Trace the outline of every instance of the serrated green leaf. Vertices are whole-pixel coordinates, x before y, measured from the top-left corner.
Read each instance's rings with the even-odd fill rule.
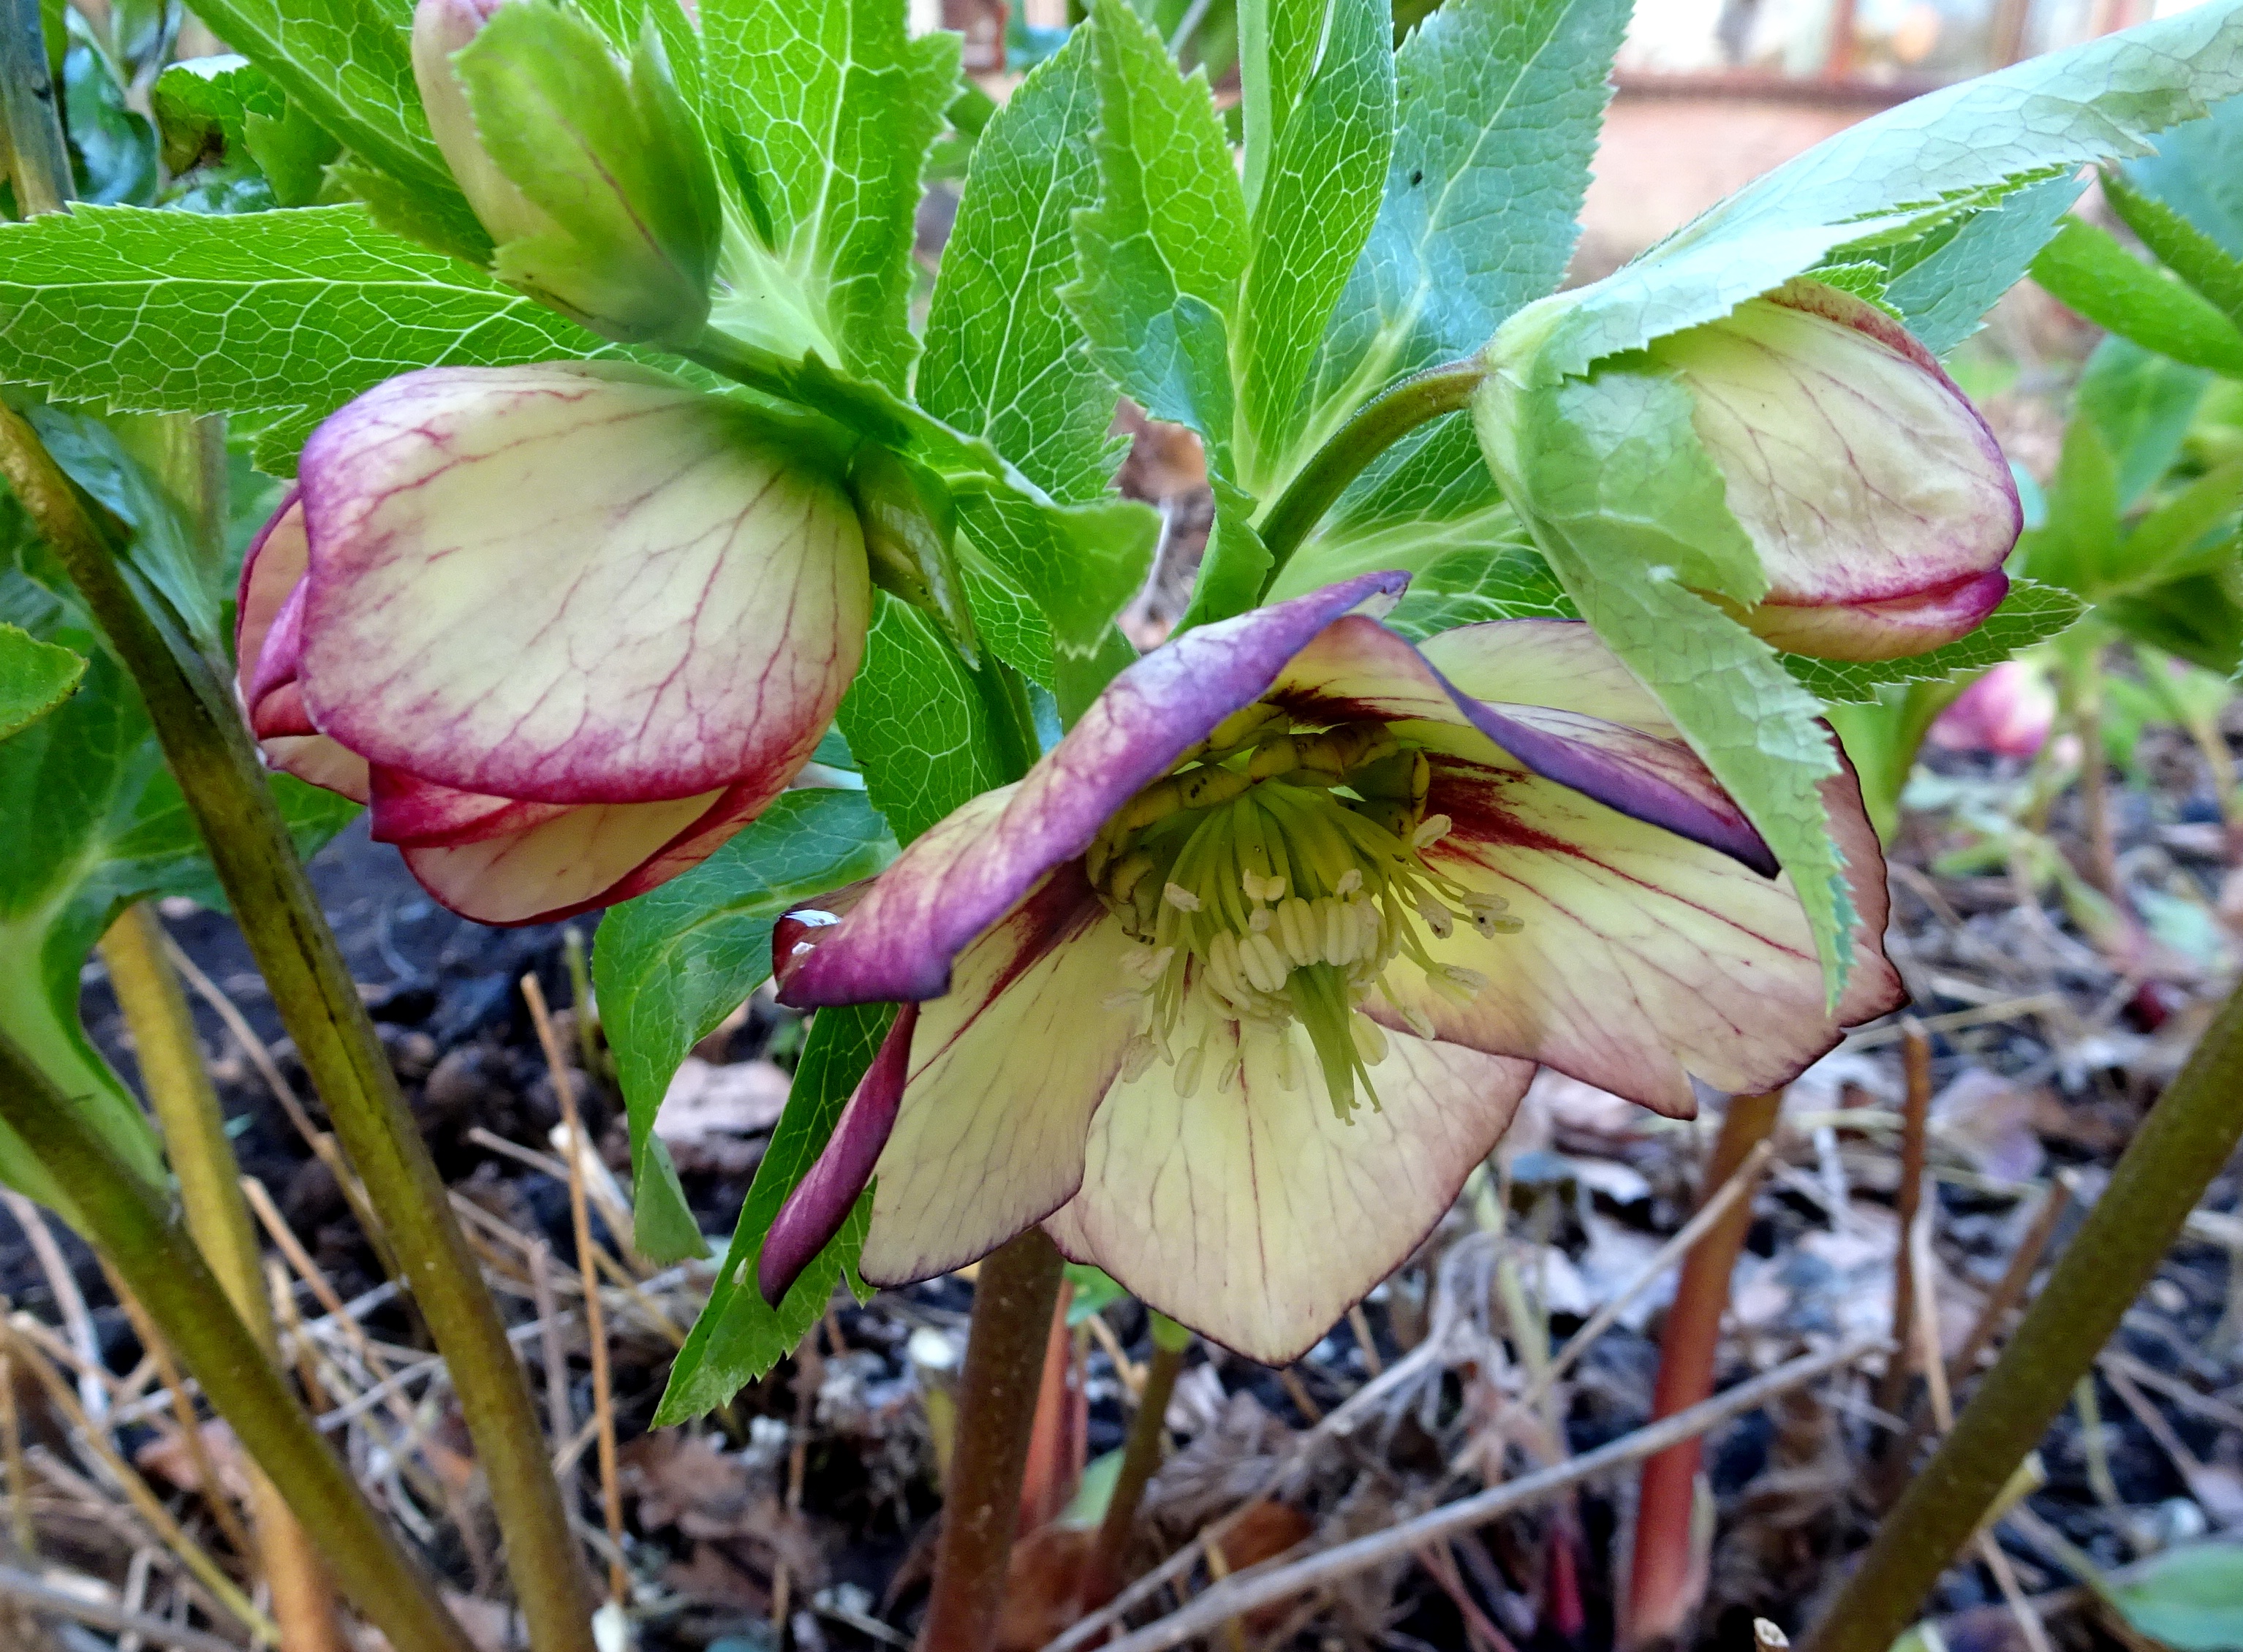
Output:
[[[980,136],[937,277],[915,394],[923,406],[960,431],[987,440],[1059,502],[1087,501],[1102,495],[1126,444],[1110,436],[1115,397],[1112,386],[1091,359],[1089,344],[1061,295],[1075,275],[1074,217],[1097,198],[1097,173],[1092,137],[1098,116],[1093,31],[1085,28],[1022,82]]]
[[[1476,350],[1512,312],[1558,286],[1578,234],[1578,214],[1609,91],[1608,71],[1631,8],[1621,0],[1450,0],[1410,35],[1397,54],[1398,126],[1377,219],[1320,345],[1309,392],[1317,408],[1297,445],[1312,449],[1365,398],[1398,377]]]
[[[917,344],[908,327],[914,226],[923,165],[958,84],[958,37],[941,31],[911,39],[906,33],[905,0],[809,0],[783,6],[765,0],[714,0],[701,10],[711,119],[724,129],[751,174],[773,252],[820,317],[842,371],[899,390],[906,385]]]
[[[274,205],[298,206],[310,204],[320,192],[326,167],[340,152],[335,140],[287,98],[268,75],[237,55],[192,59],[168,66],[158,78],[151,93],[168,162],[174,171],[187,174],[164,197],[167,203],[202,211],[232,198],[208,193],[261,182],[269,198],[255,202],[245,193],[230,210],[264,210]]]
[[[1524,618],[1579,619],[1581,615],[1546,561],[1520,532],[1520,541],[1489,550],[1474,549],[1445,554],[1414,578],[1406,594],[1384,622],[1414,642],[1464,625]]]
[[[308,117],[363,160],[417,193],[459,200],[457,189],[429,131],[413,77],[409,44],[413,7],[407,0],[199,0],[195,13],[223,39],[266,73]]]
[[[2238,328],[2243,328],[2243,260],[2225,252],[2212,237],[2191,224],[2168,204],[2135,189],[2120,172],[2107,170],[2103,179],[2105,199],[2154,256],[2177,273]]]
[[[86,671],[86,658],[69,648],[42,641],[12,624],[0,622],[0,742],[48,714],[67,699]]]
[[[2048,489],[2046,518],[2043,525],[2021,535],[2016,564],[2030,577],[2063,587],[2092,600],[2111,574],[2118,541],[2121,508],[2118,470],[2108,446],[2091,420],[2077,418],[2067,426],[2057,471]]]
[[[1996,300],[2018,281],[2086,186],[2084,178],[2060,175],[2020,189],[1994,205],[1969,216],[1937,245],[1898,271],[1887,284],[1884,297],[1926,349],[1943,357],[1977,331]]]
[[[2243,378],[2243,332],[2209,301],[2173,276],[2135,258],[2106,231],[2072,217],[2032,260],[2034,279],[2060,301],[2109,330],[2182,363]]]
[[[854,1087],[872,1060],[893,1017],[893,1007],[882,1004],[824,1009],[815,1015],[785,1111],[755,1176],[709,1299],[673,1366],[654,1421],[657,1427],[685,1421],[727,1401],[741,1387],[763,1376],[794,1347],[823,1314],[845,1266],[852,1269],[869,1221],[871,1191],[867,1190],[842,1228],[798,1277],[776,1311],[763,1300],[755,1275],[763,1240],[784,1199],[815,1161]]]
[[[0,377],[110,411],[291,411],[304,427],[367,388],[401,372],[433,365],[513,365],[609,353],[603,340],[473,269],[377,228],[361,206],[339,206],[220,218],[131,207],[85,207],[0,228]]]
[[[77,198],[96,204],[149,203],[153,198],[158,179],[156,132],[151,122],[130,105],[123,74],[98,41],[83,14],[74,9],[68,13],[69,45],[63,74],[64,114]]]
[[[764,815],[697,869],[645,895],[608,910],[596,934],[593,965],[605,1027],[627,1109],[632,1155],[636,1248],[654,1260],[667,1262],[704,1253],[704,1241],[653,1123],[683,1058],[768,977],[772,924],[789,906],[875,873],[894,856],[886,824],[860,792],[804,789],[783,794]]]
[[[1202,623],[1239,614],[1255,606],[1273,561],[1251,520],[1253,500],[1217,474],[1211,474],[1216,507],[1215,520],[1189,603],[1176,628],[1180,633]]]
[[[2216,563],[2216,552],[2206,542],[2220,531],[2243,502],[2243,459],[2236,459],[2199,476],[2143,518],[2127,535],[2121,553],[2125,580],[2132,586],[2206,571],[2198,562]]]
[[[1005,775],[976,682],[920,611],[880,593],[863,663],[839,708],[839,723],[866,777],[869,800],[886,819],[898,843],[906,843],[968,800],[1001,783]]]
[[[1270,601],[1292,595],[1361,573],[1383,570],[1418,571],[1455,553],[1495,557],[1522,531],[1489,473],[1468,418],[1451,417],[1425,426],[1378,457],[1285,566],[1269,594]]]
[[[1334,310],[1377,216],[1394,144],[1396,71],[1388,8],[1377,0],[1242,0],[1242,61],[1247,124],[1245,191],[1249,213],[1248,255],[1234,339],[1237,415],[1235,479],[1249,491],[1264,496],[1291,468],[1306,415],[1303,391]]]
[[[2087,611],[2083,599],[2058,587],[2023,579],[2013,581],[2004,600],[1977,630],[1950,643],[1915,656],[1874,662],[1834,661],[1788,654],[1779,656],[1790,675],[1817,698],[1829,704],[1866,704],[1878,700],[1880,688],[1893,684],[1947,682],[1983,670],[2068,628]]]
[[[1553,375],[1580,373],[1597,360],[1719,316],[1848,246],[1883,245],[1923,234],[1963,212],[1984,209],[2018,186],[2067,173],[2085,164],[2150,153],[2149,136],[2202,115],[2209,105],[2243,91],[2243,0],[2213,0],[2208,4],[1935,91],[1851,126],[1737,191],[1613,277],[1564,300],[1568,306],[1545,359]]]
[[[1074,218],[1081,279],[1063,293],[1103,371],[1153,417],[1188,426],[1202,436],[1215,469],[1229,474],[1234,409],[1228,331],[1248,252],[1244,198],[1202,74],[1187,78],[1124,0],[1096,0],[1095,34],[1099,112],[1094,139],[1099,180],[1096,203]]]
[[[2128,508],[2173,466],[2212,377],[2203,370],[2187,366],[2115,335],[2102,340],[2091,354],[2076,390],[2074,416],[2092,425],[2117,464],[2116,500],[2119,509]]]
[[[2216,106],[2205,120],[2189,124],[2159,138],[2156,153],[2127,163],[2124,171],[2137,185],[2172,206],[2230,255],[2243,259],[2243,98],[2232,97]]]
[[[2223,568],[2173,579],[2148,590],[2112,596],[2097,604],[2096,616],[2127,636],[2224,676],[2233,675],[2243,655],[2243,541],[2231,540],[2220,547]]]

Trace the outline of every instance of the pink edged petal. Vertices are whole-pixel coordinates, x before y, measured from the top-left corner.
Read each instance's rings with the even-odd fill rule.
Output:
[[[393,768],[377,767],[372,772],[370,835],[374,841],[401,845],[449,847],[523,830],[571,812],[572,805],[529,802],[442,787]]]
[[[935,1276],[982,1255],[1050,1213],[1074,1194],[1083,1175],[1083,1145],[1094,1113],[1118,1075],[1123,1048],[1135,1030],[1133,1012],[1106,1004],[1123,978],[1120,961],[1136,946],[1096,902],[1074,867],[1061,867],[1005,920],[958,957],[953,990],[924,1004],[912,1048],[911,1073],[894,1130],[879,1162],[872,1222],[859,1265],[866,1279],[886,1286]]]
[[[1804,916],[1786,878],[1765,879],[1716,851],[1608,810],[1567,789],[1526,774],[1437,762],[1428,807],[1450,816],[1454,827],[1425,856],[1434,867],[1472,890],[1503,897],[1522,930],[1484,937],[1466,924],[1430,947],[1438,961],[1480,972],[1488,984],[1463,1004],[1431,988],[1422,970],[1404,957],[1385,973],[1392,1004],[1377,1015],[1389,1027],[1406,1026],[1405,1010],[1443,1038],[1485,1051],[1530,1058],[1674,1117],[1693,1115],[1692,1075],[1728,1091],[1762,1091],[1786,1083],[1837,1042],[1842,1028],[1895,1009],[1906,997],[1881,944],[1888,913],[1883,861],[1850,769],[1824,782],[1822,794],[1847,862],[1856,912],[1854,970],[1835,1017],[1825,1012],[1823,979]]]
[[[388,381],[331,416],[306,443],[300,474],[312,552],[303,671],[309,708],[322,729],[375,761],[459,789],[542,802],[619,803],[682,799],[754,777],[780,784],[807,759],[860,660],[870,608],[869,576],[854,508],[839,487],[758,433],[740,406],[624,366],[565,362],[513,369],[430,368]]]
[[[305,588],[300,583],[293,588],[261,628],[256,656],[244,661],[238,670],[238,684],[253,729],[259,733],[311,732],[313,726],[302,699],[300,673]]]
[[[1156,1065],[1134,1084],[1117,1085],[1092,1125],[1081,1191],[1044,1225],[1063,1252],[1098,1265],[1151,1306],[1215,1341],[1265,1364],[1290,1364],[1414,1250],[1508,1125],[1534,1066],[1398,1034],[1371,1077],[1383,1110],[1360,1105],[1349,1124],[1336,1118],[1304,1031],[1290,1027],[1303,1083],[1283,1090],[1269,1059],[1248,1059],[1236,1087],[1224,1092],[1204,1082],[1190,1100],[1177,1098],[1169,1068]],[[1228,1061],[1235,1038],[1226,1031],[1205,1062],[1208,1071]]]
[[[874,1059],[843,1110],[824,1152],[784,1202],[765,1236],[758,1260],[758,1287],[766,1301],[776,1307],[807,1266],[840,1229],[874,1172],[875,1165],[893,1129],[909,1069],[908,1057],[919,1014],[919,1004],[904,1004]]]
[[[1925,653],[1977,628],[2001,602],[2010,588],[2007,574],[1998,568],[1924,592],[1883,601],[1862,601],[1840,606],[1767,601],[1741,616],[1755,634],[1775,648],[1822,658],[1869,661],[1901,658]]]
[[[488,925],[514,926],[548,922],[630,898],[697,865],[758,813],[770,799],[759,784],[724,789],[689,798],[645,803],[589,804],[569,808],[525,827],[454,843],[404,843],[401,851],[409,871],[438,902],[460,915]]]
[[[1371,620],[1353,616],[1331,624],[1294,657],[1270,691],[1270,697],[1303,721],[1377,718],[1398,725],[1397,732],[1463,759],[1514,771],[1521,765],[1624,814],[1719,850],[1765,876],[1774,876],[1777,863],[1758,833],[1686,744],[1570,708],[1564,680],[1520,675],[1520,686],[1534,694],[1532,703],[1491,703],[1458,690],[1406,641]],[[1546,622],[1494,622],[1468,628],[1487,634],[1524,624],[1514,646],[1530,655],[1578,656],[1580,646],[1569,636],[1555,646]],[[1480,646],[1491,652],[1512,645],[1509,638],[1483,636]]]
[[[264,651],[266,639],[283,606],[302,580],[307,566],[307,550],[299,490],[292,488],[253,541],[246,554],[239,584],[235,635],[237,671],[247,702],[251,678]]]
[[[1365,601],[1399,593],[1406,574],[1369,574],[1195,630],[1140,660],[1117,676],[1071,731],[1018,785],[971,804],[918,838],[794,973],[782,1000],[797,1006],[934,997],[947,990],[953,960],[1047,871],[1082,854],[1110,815],[1137,791],[1162,776],[1224,718],[1262,696],[1295,653],[1335,620]]]
[[[370,779],[367,762],[336,742],[320,735],[287,735],[261,739],[259,745],[269,766],[364,805],[370,798]]]
[[[1835,604],[1901,599],[1998,570],[2023,527],[2018,492],[1998,444],[1971,402],[1900,324],[1863,300],[1820,283],[1803,279],[1741,306],[1721,321],[1668,336],[1652,347],[1652,356],[1693,392],[1694,430],[1725,475],[1727,502],[1759,550],[1774,604]]]

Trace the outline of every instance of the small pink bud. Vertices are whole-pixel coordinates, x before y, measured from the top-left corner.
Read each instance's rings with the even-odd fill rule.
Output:
[[[2049,737],[2057,708],[2055,695],[2038,671],[2024,661],[2012,660],[1997,664],[1972,683],[1939,715],[1930,731],[1930,740],[1943,750],[1982,752],[2001,756],[2025,758],[2036,755]]]

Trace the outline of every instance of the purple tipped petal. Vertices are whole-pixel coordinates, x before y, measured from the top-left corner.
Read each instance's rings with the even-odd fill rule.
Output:
[[[1408,581],[1404,574],[1366,574],[1192,632],[1139,661],[1114,681],[1072,731],[1016,787],[978,799],[923,835],[801,964],[782,991],[783,1002],[797,1006],[937,997],[949,989],[952,961],[965,946],[1011,908],[1046,871],[1083,853],[1108,818],[1136,792],[1167,772],[1224,718],[1263,695],[1297,652],[1327,626],[1368,599],[1399,594]]]
[[[1305,719],[1375,718],[1409,725],[1408,735],[1467,762],[1488,762],[1507,754],[1516,763],[1633,818],[1710,847],[1768,876],[1779,869],[1762,839],[1699,760],[1680,740],[1614,720],[1608,714],[1609,686],[1593,676],[1586,699],[1594,710],[1568,706],[1568,679],[1562,671],[1528,677],[1539,704],[1489,703],[1452,682],[1406,641],[1374,621],[1353,616],[1333,623],[1296,656],[1273,688],[1272,697]],[[1467,661],[1480,651],[1573,654],[1572,637],[1548,630],[1549,621],[1499,621],[1465,629],[1480,634]],[[1468,729],[1502,749],[1495,753],[1460,733]]]
[[[776,1308],[798,1278],[841,1227],[869,1181],[894,1125],[906,1078],[913,1033],[919,1016],[917,1003],[905,1003],[873,1061],[846,1105],[822,1154],[783,1204],[764,1240],[758,1264],[758,1286],[765,1300]]]

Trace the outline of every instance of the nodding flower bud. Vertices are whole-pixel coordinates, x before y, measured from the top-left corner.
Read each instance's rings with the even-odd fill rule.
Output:
[[[1597,421],[1630,435],[1647,374],[1685,392],[1694,441],[1719,474],[1727,510],[1757,561],[1764,585],[1753,601],[1707,594],[1776,648],[1828,659],[1870,661],[1923,653],[1974,630],[2007,593],[2003,565],[2023,525],[2017,494],[2005,460],[1983,419],[1929,353],[1883,310],[1829,285],[1802,279],[1739,306],[1722,319],[1671,334],[1592,371],[1566,394],[1535,355],[1570,297],[1562,294],[1512,319],[1490,346],[1491,390],[1477,406],[1483,449],[1512,503],[1531,525],[1555,508],[1579,512],[1585,487],[1578,458],[1567,470],[1547,461],[1570,451],[1554,424]],[[1681,533],[1675,547],[1686,564],[1692,533]]]
[[[556,0],[420,0],[413,30],[413,64],[430,127],[461,190],[496,245],[495,274],[596,332],[623,342],[689,344],[704,327],[723,216],[712,160],[676,86],[650,22],[626,63],[588,17]]]

